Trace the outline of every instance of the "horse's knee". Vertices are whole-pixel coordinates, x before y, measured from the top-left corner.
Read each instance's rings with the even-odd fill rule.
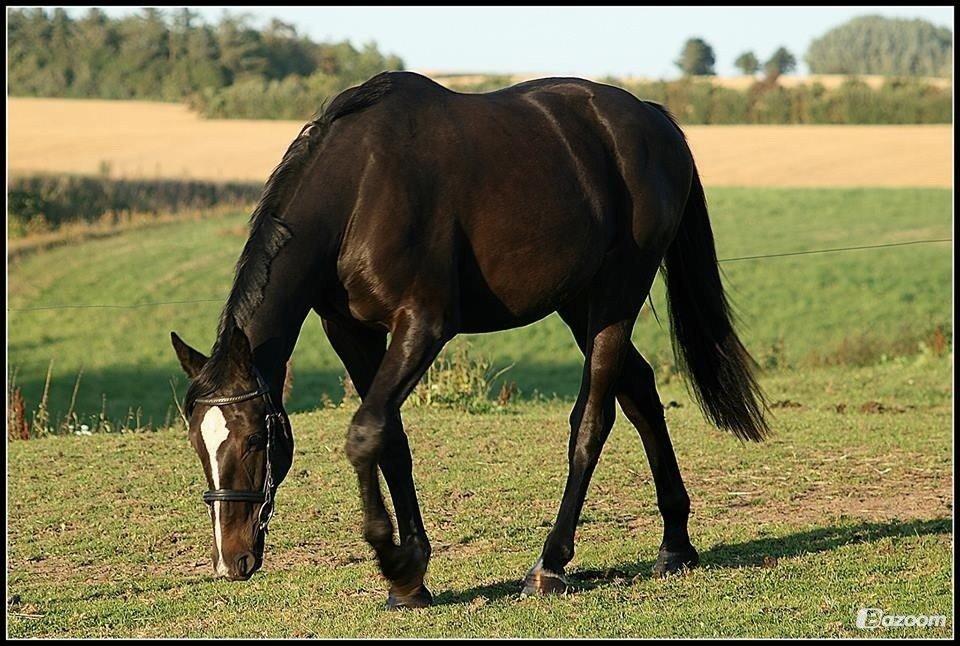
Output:
[[[349,427],[345,447],[345,452],[352,465],[356,468],[363,468],[376,461],[383,447],[385,426],[383,422],[364,411],[357,411]]]

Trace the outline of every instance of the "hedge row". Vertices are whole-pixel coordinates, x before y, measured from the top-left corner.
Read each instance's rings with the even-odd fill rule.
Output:
[[[12,178],[8,185],[8,233],[13,236],[52,230],[66,223],[101,221],[105,218],[120,218],[134,214],[157,214],[202,209],[220,205],[247,205],[255,203],[259,198],[263,183],[247,183],[235,182],[221,183],[185,180],[147,179],[115,179],[66,175],[39,175]]]

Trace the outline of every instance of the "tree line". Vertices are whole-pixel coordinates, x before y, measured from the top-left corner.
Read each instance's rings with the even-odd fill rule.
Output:
[[[805,55],[805,60],[812,74],[868,74],[894,76],[932,76],[949,77],[952,72],[952,30],[920,19],[911,20],[876,16],[860,16],[832,29],[812,42]],[[793,53],[781,46],[762,64],[753,51],[744,51],[734,61],[734,66],[744,75],[752,76],[762,69],[767,81],[775,81],[778,76],[796,70],[797,60]],[[685,43],[675,64],[686,76],[709,76],[715,74],[716,55],[711,45],[701,38],[690,38]]]
[[[217,22],[209,25],[188,9],[165,11],[150,8],[123,18],[111,18],[95,7],[76,19],[62,9],[14,9],[8,15],[8,86],[10,95],[182,101],[204,116],[222,118],[308,119],[333,95],[384,70],[404,69],[401,58],[380,52],[374,43],[357,48],[348,42],[318,43],[298,33],[294,26],[274,19],[261,28],[252,27],[247,16],[226,14]],[[639,83],[606,78],[645,99],[661,101],[687,123],[951,123],[952,116],[951,90],[925,85],[909,79],[892,79],[876,90],[854,80],[829,90],[818,84],[789,88],[780,87],[776,78],[796,70],[797,58],[783,46],[762,62],[751,50],[738,55],[734,64],[750,77],[763,70],[763,77],[745,91],[685,80]],[[805,56],[813,72],[852,74],[927,75],[951,73],[952,49],[950,30],[924,22],[869,16],[852,20],[814,40]],[[713,76],[716,57],[712,47],[701,38],[688,39],[676,63],[685,76]],[[485,91],[508,85],[510,78],[490,76],[472,91]]]
[[[318,43],[298,33],[293,25],[274,19],[261,29],[252,27],[247,16],[226,14],[214,25],[199,20],[197,13],[185,8],[166,12],[151,7],[133,15],[113,19],[95,7],[76,20],[61,7],[50,12],[38,9],[12,9],[8,15],[8,86],[10,95],[177,101],[191,99],[200,106],[216,103],[218,94],[238,85],[253,84],[266,88],[271,83],[287,81],[324,92],[314,98],[313,110],[320,105],[320,98],[360,82],[381,71],[404,68],[402,59],[381,53],[373,43],[357,49],[348,42]]]

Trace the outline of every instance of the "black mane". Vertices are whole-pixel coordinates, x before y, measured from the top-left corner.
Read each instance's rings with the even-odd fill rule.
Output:
[[[196,398],[209,395],[216,391],[224,381],[230,337],[235,325],[243,328],[263,300],[263,292],[268,282],[271,263],[281,249],[294,235],[282,219],[285,198],[294,192],[301,178],[301,172],[310,160],[335,120],[373,105],[391,90],[393,83],[390,73],[381,73],[359,86],[348,89],[341,93],[313,119],[306,123],[266,182],[260,199],[250,218],[250,233],[237,263],[233,285],[220,317],[217,336],[207,363],[188,388],[185,401],[185,410],[188,416],[192,411]]]

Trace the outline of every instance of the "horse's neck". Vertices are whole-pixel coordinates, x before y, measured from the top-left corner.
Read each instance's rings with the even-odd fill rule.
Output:
[[[303,323],[311,308],[316,305],[317,294],[321,291],[325,272],[335,271],[336,243],[343,225],[340,221],[319,222],[315,220],[301,227],[311,232],[309,236],[293,237],[280,248],[270,262],[267,283],[262,287],[260,303],[239,323],[246,333],[254,351],[254,362],[272,389],[278,391],[282,388],[287,362],[291,355]]]
[[[273,392],[278,393],[282,390],[287,364],[297,340],[301,326],[306,316],[306,312],[299,316],[285,315],[261,306],[252,318],[243,327],[250,341],[253,352],[254,364]]]
[[[271,389],[277,394],[282,390],[287,364],[294,348],[302,325],[310,309],[309,300],[303,295],[291,290],[273,289],[268,285],[264,292],[264,300],[241,326],[249,339],[253,352],[255,365]]]

